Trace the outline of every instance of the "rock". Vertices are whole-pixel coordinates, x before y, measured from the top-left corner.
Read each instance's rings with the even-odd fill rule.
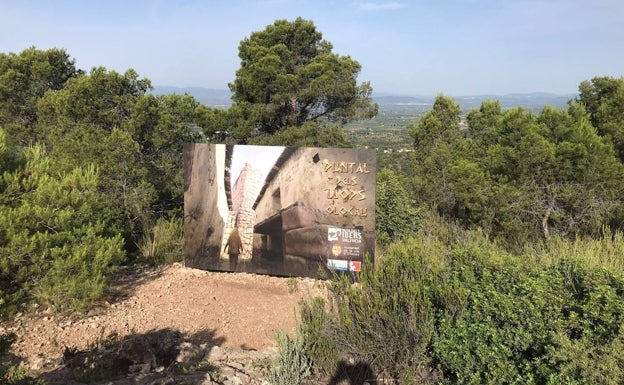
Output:
[[[176,361],[184,366],[188,366],[193,365],[200,361],[204,355],[204,350],[197,346],[189,342],[182,342],[178,347],[179,352],[176,358]]]
[[[226,385],[243,385],[243,383],[241,379],[237,377],[232,377],[223,381],[223,384]]]
[[[30,363],[29,368],[34,371],[37,371],[43,369],[46,365],[47,363],[45,358],[41,357],[37,357]]]
[[[218,346],[213,346],[210,350],[206,356],[205,359],[210,362],[216,362],[223,361],[227,360],[227,352],[222,348]]]
[[[232,367],[228,365],[223,365],[222,367],[221,365],[220,375],[224,377],[226,379],[230,379],[235,377],[237,371]]]
[[[128,369],[129,373],[137,373],[146,374],[150,372],[151,366],[148,362],[143,364],[136,364],[130,365]]]
[[[251,379],[250,376],[244,373],[241,372],[237,374],[236,378],[238,378],[239,379],[241,384],[245,385],[249,385],[251,383]]]
[[[135,336],[124,341],[119,350],[119,357],[128,361],[135,365],[140,364],[149,364],[150,368],[156,368],[160,366],[169,366],[175,360],[178,355],[178,346],[182,343],[183,339],[182,334],[178,331],[167,329],[163,329],[141,335]]]

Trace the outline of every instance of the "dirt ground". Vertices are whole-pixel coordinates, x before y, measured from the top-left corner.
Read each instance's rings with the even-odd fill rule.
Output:
[[[116,300],[90,312],[83,317],[55,315],[46,310],[38,309],[17,315],[14,321],[0,326],[0,333],[15,332],[19,340],[12,346],[12,354],[24,359],[28,367],[39,361],[59,358],[66,347],[84,349],[115,332],[121,337],[166,328],[178,330],[192,340],[224,347],[241,347],[245,349],[262,350],[275,346],[275,331],[282,329],[293,332],[298,315],[298,303],[304,298],[311,295],[324,295],[324,282],[305,278],[285,278],[239,273],[219,273],[187,268],[179,263],[170,266],[123,269],[117,273],[110,288],[117,293]]]

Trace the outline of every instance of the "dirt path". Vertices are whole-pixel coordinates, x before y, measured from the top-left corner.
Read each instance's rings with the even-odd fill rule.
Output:
[[[296,324],[298,302],[307,295],[322,295],[324,282],[310,279],[294,279],[245,274],[218,273],[186,268],[178,263],[167,267],[124,270],[116,276],[112,287],[123,295],[116,300],[80,319],[72,319],[40,312],[27,316],[19,315],[11,325],[0,327],[0,332],[16,332],[19,341],[12,346],[12,353],[31,362],[47,358],[59,357],[66,346],[84,349],[97,340],[117,332],[120,337],[165,328],[176,329],[198,342],[224,346],[233,346],[259,350],[274,346],[274,332],[280,329],[292,331]]]

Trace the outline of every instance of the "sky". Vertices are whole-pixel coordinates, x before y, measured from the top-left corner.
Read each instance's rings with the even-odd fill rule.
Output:
[[[232,188],[239,177],[242,169],[246,163],[250,164],[252,168],[259,172],[262,181],[266,180],[268,174],[283,151],[285,147],[277,146],[260,146],[248,145],[240,146],[236,145],[233,150],[231,171],[232,179]]]
[[[17,53],[33,45],[40,49],[63,48],[76,60],[76,67],[87,70],[99,65],[120,72],[132,68],[155,85],[227,89],[240,65],[237,46],[241,40],[279,19],[295,20],[298,16],[312,21],[337,54],[350,56],[362,65],[357,82],[369,81],[376,93],[431,96],[440,93],[455,96],[540,92],[568,94],[577,92],[579,83],[597,76],[624,77],[624,1],[618,0],[337,0],[228,0],[138,0],[86,1],[0,0],[0,53]]]

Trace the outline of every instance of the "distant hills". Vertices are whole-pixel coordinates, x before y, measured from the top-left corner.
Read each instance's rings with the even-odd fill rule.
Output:
[[[569,94],[563,95],[539,92],[533,93],[520,93],[500,95],[482,95],[460,96],[452,96],[455,101],[460,104],[462,110],[466,111],[474,108],[478,108],[484,100],[499,100],[503,108],[509,108],[521,106],[527,109],[540,110],[546,105],[550,105],[559,108],[567,106],[567,102],[577,96],[576,94]],[[434,103],[435,97],[419,96],[401,96],[386,95],[382,96],[374,96],[375,101],[382,107],[397,106],[430,106]]]
[[[154,86],[153,94],[157,95],[176,94],[183,94],[187,93],[193,96],[200,102],[208,106],[222,108],[226,108],[230,106],[232,102],[230,98],[232,94],[230,90],[206,88],[200,87],[184,87],[162,86]]]
[[[486,95],[452,96],[460,105],[464,111],[479,107],[483,100],[499,100],[504,109],[520,106],[527,109],[540,110],[546,105],[551,105],[557,108],[565,107],[570,99],[576,98],[577,94],[567,94],[563,95],[543,92],[536,92],[532,93],[516,93],[501,95]],[[187,87],[155,86],[153,93],[158,95],[175,93],[180,94],[188,93],[207,106],[222,108],[228,108],[232,102],[230,98],[231,94],[229,90],[198,87]],[[419,109],[426,109],[433,104],[436,96],[400,96],[388,94],[373,95],[373,99],[379,104],[381,109],[402,106],[406,108],[413,106]]]

